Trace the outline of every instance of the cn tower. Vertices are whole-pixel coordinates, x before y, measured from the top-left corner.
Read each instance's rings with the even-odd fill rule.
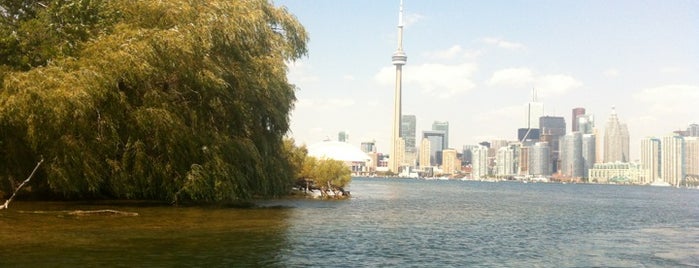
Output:
[[[401,105],[402,75],[402,66],[406,64],[407,57],[403,50],[402,44],[403,30],[403,1],[401,0],[400,3],[398,27],[398,46],[392,57],[392,62],[396,67],[396,82],[394,100],[394,111],[391,153],[389,160],[389,169],[395,173],[399,173],[399,168],[401,165],[402,159],[400,159],[404,152],[399,152],[401,148],[400,143],[400,131],[402,111],[401,110],[402,103]]]

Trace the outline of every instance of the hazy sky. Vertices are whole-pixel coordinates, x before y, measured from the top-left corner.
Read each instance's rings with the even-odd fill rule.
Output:
[[[516,129],[525,126],[524,110],[532,88],[536,88],[547,115],[564,116],[570,132],[572,107],[583,107],[594,116],[601,135],[613,105],[622,123],[627,123],[631,137],[631,158],[637,160],[639,141],[644,136],[661,136],[699,121],[699,1],[618,1],[487,1],[405,0],[404,5],[405,15],[404,50],[408,56],[403,78],[403,114],[416,114],[418,136],[436,120],[450,122],[450,146],[459,149],[464,145],[492,139],[516,140]],[[277,0],[276,5],[284,6],[300,20],[310,34],[309,55],[290,66],[289,80],[298,87],[296,107],[291,116],[291,136],[300,144],[313,144],[327,138],[336,140],[339,131],[349,131],[351,143],[359,146],[361,141],[376,140],[379,151],[388,153],[392,128],[395,67],[391,63],[391,56],[397,46],[398,1],[356,0],[339,1]]]

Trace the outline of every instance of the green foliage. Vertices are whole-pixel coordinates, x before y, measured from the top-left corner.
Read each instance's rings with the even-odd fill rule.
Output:
[[[306,156],[299,174],[299,177],[304,179],[311,180],[316,187],[320,188],[323,194],[327,190],[336,191],[345,187],[351,182],[351,170],[347,167],[343,161],[328,159],[320,159],[310,156]]]
[[[5,192],[43,156],[47,163],[32,188],[71,198],[115,198],[218,202],[243,200],[258,196],[280,195],[287,192],[300,166],[293,142],[282,139],[289,129],[289,114],[295,101],[295,88],[286,79],[286,61],[294,60],[306,54],[307,33],[292,14],[265,1],[148,1],[59,0],[55,1],[11,1],[0,6],[4,11],[0,26],[0,192]]]

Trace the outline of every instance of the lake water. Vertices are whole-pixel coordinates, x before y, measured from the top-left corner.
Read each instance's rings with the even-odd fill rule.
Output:
[[[377,267],[579,267],[602,266],[629,267],[699,267],[699,190],[657,187],[503,182],[498,183],[354,178],[350,188],[354,197],[348,200],[324,201],[300,199],[264,201],[259,203],[266,208],[246,209],[64,203],[12,202],[10,210],[0,211],[0,267],[77,266],[167,267],[176,266],[331,267]],[[138,216],[72,216],[65,212],[78,209],[113,209],[138,213]]]

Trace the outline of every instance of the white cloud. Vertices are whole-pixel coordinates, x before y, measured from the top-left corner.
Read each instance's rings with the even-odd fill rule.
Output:
[[[424,19],[425,17],[422,15],[418,13],[407,13],[404,18],[403,22],[405,27],[408,27]]]
[[[511,50],[518,50],[526,48],[523,44],[515,42],[507,41],[502,39],[490,37],[482,38],[482,42],[486,44],[493,45],[500,48]]]
[[[352,106],[356,104],[355,100],[348,98],[325,98],[327,99],[319,98],[312,99],[310,98],[299,98],[296,105],[299,108],[303,108],[307,110],[311,109],[315,111],[327,111],[332,110],[345,109]]]
[[[603,73],[605,77],[614,78],[618,77],[620,74],[619,70],[615,68],[612,68],[605,70]]]
[[[507,68],[505,69],[499,70],[493,73],[492,77],[486,83],[487,85],[492,86],[510,87],[521,88],[531,87],[535,81],[534,72],[527,68]]]
[[[418,89],[431,96],[437,96],[441,98],[447,98],[472,89],[476,86],[472,81],[472,76],[477,69],[476,63],[447,64],[437,63],[426,63],[424,64],[407,66],[402,70],[404,71],[403,78],[404,87],[410,87]],[[395,67],[383,67],[375,76],[375,80],[382,85],[393,85],[395,82]]]
[[[481,52],[476,50],[467,50],[463,49],[460,45],[454,45],[447,49],[434,51],[423,53],[426,58],[437,60],[472,59],[476,58],[480,56]]]
[[[293,62],[287,62],[288,72],[287,76],[290,83],[295,84],[308,83],[320,81],[320,78],[314,75],[310,72],[310,68],[302,61],[295,61]]]
[[[348,81],[353,81],[357,79],[352,75],[348,74],[347,74],[343,76],[343,80]]]
[[[474,120],[478,122],[485,123],[496,122],[496,121],[500,122],[504,120],[507,122],[515,121],[520,118],[523,113],[523,106],[519,105],[518,106],[514,106],[500,107],[502,108],[488,110],[480,114],[474,116]]]
[[[664,116],[687,116],[690,121],[693,114],[694,118],[699,113],[696,107],[696,103],[699,103],[699,86],[693,85],[684,85],[676,84],[674,85],[667,85],[645,89],[640,92],[633,95],[634,98],[643,104],[651,115],[663,117]]]
[[[490,79],[485,83],[489,86],[494,87],[499,87],[519,89],[523,89],[536,88],[539,97],[544,97],[562,94],[576,88],[580,87],[584,84],[571,76],[562,74],[539,74],[527,68],[508,68],[494,72]]]

